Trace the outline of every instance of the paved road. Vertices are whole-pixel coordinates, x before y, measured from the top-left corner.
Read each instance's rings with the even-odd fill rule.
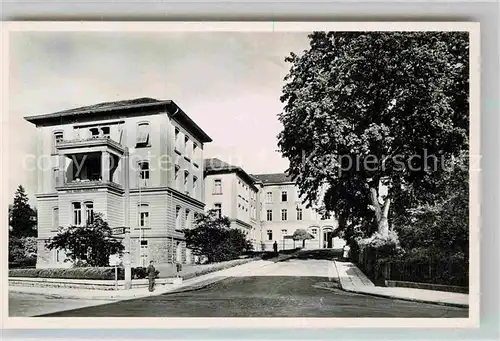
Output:
[[[381,298],[349,293],[339,290],[335,271],[332,262],[316,257],[318,259],[294,259],[266,266],[253,273],[225,279],[202,289],[189,292],[162,295],[130,300],[49,314],[42,316],[93,317],[261,317],[468,317],[468,309],[464,309]]]
[[[73,299],[63,299],[47,295],[47,296],[9,292],[9,316],[14,317],[24,317],[57,312],[64,310],[75,309],[92,306],[115,302],[110,300],[95,300]]]

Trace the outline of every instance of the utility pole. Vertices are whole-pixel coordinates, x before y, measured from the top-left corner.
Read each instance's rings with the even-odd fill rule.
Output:
[[[126,290],[130,290],[132,286],[131,265],[131,243],[130,234],[131,230],[130,225],[130,188],[129,179],[130,181],[129,172],[129,152],[128,147],[125,147],[125,151],[123,159],[124,187],[124,229],[125,227],[124,244],[125,249],[124,252],[124,270],[125,284],[124,286]]]

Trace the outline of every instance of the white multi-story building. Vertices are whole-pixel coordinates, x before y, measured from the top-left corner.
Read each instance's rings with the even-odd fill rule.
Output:
[[[204,165],[205,173],[205,198],[206,210],[214,209],[218,211],[220,216],[226,216],[230,219],[232,228],[238,228],[246,235],[248,240],[251,241],[255,248],[260,240],[258,233],[260,229],[260,211],[259,188],[255,183],[255,180],[250,176],[240,167],[234,166],[215,158],[205,159]]]
[[[249,240],[251,240],[255,250],[272,250],[274,242],[277,242],[279,249],[289,249],[302,246],[302,241],[295,241],[291,238],[296,230],[302,229],[308,232],[313,238],[305,242],[305,248],[341,248],[345,244],[343,240],[334,236],[334,232],[338,225],[332,215],[323,219],[314,207],[308,208],[302,202],[296,185],[285,173],[250,175],[240,167],[231,165],[216,158],[205,160],[205,191],[206,209],[216,209],[223,215],[229,217],[233,227],[239,228],[247,234]]]
[[[332,214],[324,218],[316,211],[315,207],[307,208],[299,194],[298,188],[288,175],[282,173],[274,174],[255,174],[252,176],[260,181],[261,185],[261,194],[263,206],[262,211],[261,236],[261,240],[267,250],[271,249],[275,240],[278,244],[279,249],[287,249],[302,246],[302,241],[294,241],[291,237],[297,229],[302,229],[308,232],[314,238],[305,241],[305,247],[310,249],[325,248],[341,248],[345,244],[343,240],[334,236],[334,232],[338,225]]]
[[[37,202],[38,222],[38,256],[37,267],[68,267],[63,253],[45,248],[45,242],[57,233],[58,226],[81,225],[92,219],[93,213],[101,212],[110,226],[130,228],[132,265],[146,265],[150,259],[160,263],[182,262],[189,263],[194,259],[185,245],[182,229],[190,226],[195,213],[204,211],[203,152],[205,143],[211,142],[210,137],[171,100],[157,100],[149,98],[104,103],[47,114],[26,117],[25,119],[37,126],[38,154],[39,161]]]

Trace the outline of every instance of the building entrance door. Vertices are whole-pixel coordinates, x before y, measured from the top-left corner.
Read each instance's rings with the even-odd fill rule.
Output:
[[[332,248],[333,246],[333,231],[329,230],[324,230],[323,233],[323,247],[326,248]]]

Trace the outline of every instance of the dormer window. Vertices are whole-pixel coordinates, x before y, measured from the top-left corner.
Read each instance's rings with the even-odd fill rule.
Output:
[[[90,130],[92,137],[93,138],[98,138],[99,136],[99,129],[97,128],[92,128],[88,129]]]
[[[108,138],[110,138],[110,127],[102,127],[101,129],[103,137]]]

